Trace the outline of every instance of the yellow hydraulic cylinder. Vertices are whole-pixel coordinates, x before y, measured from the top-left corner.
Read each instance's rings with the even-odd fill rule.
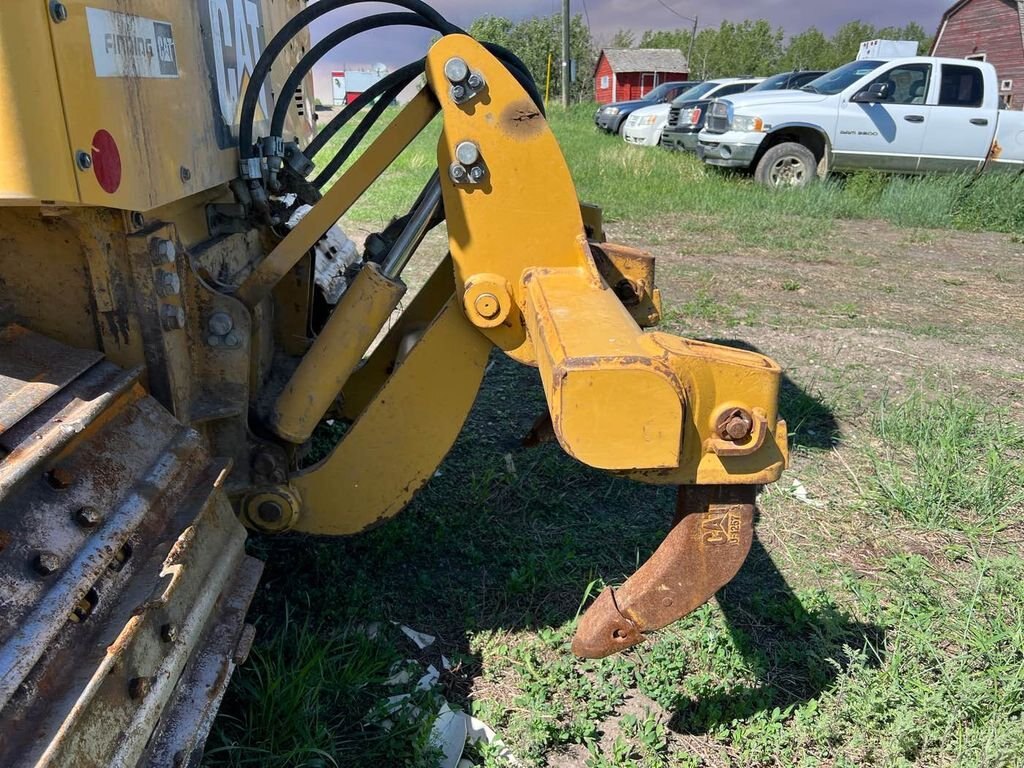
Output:
[[[407,288],[400,280],[387,277],[376,263],[366,263],[343,296],[335,311],[277,400],[271,418],[271,428],[282,438],[297,445],[306,442],[334,402],[348,379],[360,363],[364,355],[405,294]]]

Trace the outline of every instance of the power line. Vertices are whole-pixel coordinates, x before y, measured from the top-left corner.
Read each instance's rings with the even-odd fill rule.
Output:
[[[586,0],[582,0],[583,7],[589,33],[592,41],[593,36],[589,13]]]
[[[686,16],[680,13],[667,4],[664,0],[657,0],[660,5],[673,14],[682,19],[688,21],[692,21],[695,20],[691,17]]]

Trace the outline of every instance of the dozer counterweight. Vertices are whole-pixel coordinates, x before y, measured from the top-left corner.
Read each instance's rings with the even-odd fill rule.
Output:
[[[549,410],[547,431],[578,461],[644,482],[680,486],[677,523],[649,562],[620,588],[604,592],[582,618],[572,651],[593,658],[624,650],[700,606],[735,575],[751,547],[756,487],[778,480],[787,460],[787,434],[777,410],[780,368],[764,356],[653,332],[662,312],[653,259],[641,251],[606,242],[599,209],[581,204],[530,75],[512,52],[471,38],[418,0],[396,0],[403,11],[366,16],[309,45],[309,24],[352,0],[172,2],[168,0],[11,0],[0,7],[0,279],[0,584],[0,765],[188,765],[196,762],[226,683],[252,638],[243,621],[261,566],[243,553],[245,531],[333,536],[356,534],[397,514],[434,473],[462,429],[494,349],[539,371]],[[309,75],[318,58],[353,35],[397,24],[427,27],[440,35],[424,59],[395,71],[314,132]],[[436,166],[414,206],[355,251],[336,223],[433,120],[441,121]],[[411,299],[401,273],[430,229],[447,225],[449,253]],[[305,444],[326,418],[344,423],[344,434],[324,460],[304,467]],[[426,85],[357,156],[356,151],[386,107],[422,74]],[[355,118],[361,122],[330,159],[330,137]]]

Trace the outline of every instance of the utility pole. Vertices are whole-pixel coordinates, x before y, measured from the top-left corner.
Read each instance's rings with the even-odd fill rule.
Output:
[[[569,95],[571,68],[570,35],[570,0],[563,0],[563,8],[562,51],[562,101],[563,107],[569,107]]]
[[[687,63],[688,71],[692,71],[692,60],[697,33],[699,17],[695,17],[693,20],[693,29],[687,57]]]

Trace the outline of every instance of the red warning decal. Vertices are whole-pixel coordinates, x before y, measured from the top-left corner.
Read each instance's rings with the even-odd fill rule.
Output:
[[[92,138],[91,152],[94,173],[102,189],[109,194],[115,193],[121,184],[122,176],[122,167],[120,153],[114,138],[108,131],[101,129]]]

